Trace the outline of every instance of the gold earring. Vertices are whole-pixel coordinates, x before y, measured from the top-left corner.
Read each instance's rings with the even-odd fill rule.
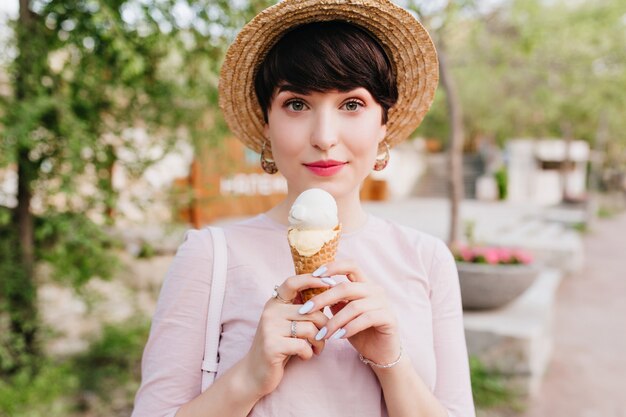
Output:
[[[266,157],[266,146],[267,142],[263,141],[262,149],[260,159],[262,169],[267,173],[272,175],[277,173],[278,169],[273,159],[270,159]]]
[[[374,168],[372,168],[376,171],[382,171],[387,165],[389,161],[390,157],[390,147],[386,141],[382,141],[386,148],[384,154],[382,157],[378,156],[377,157],[375,161]]]

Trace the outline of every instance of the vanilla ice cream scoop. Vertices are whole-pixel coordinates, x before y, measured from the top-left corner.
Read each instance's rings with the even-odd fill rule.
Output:
[[[326,243],[332,241],[339,233],[337,209],[337,205],[332,195],[322,189],[312,188],[301,193],[294,202],[290,210],[289,217],[289,221],[290,225],[288,235],[290,245],[297,250],[298,254],[302,256],[309,257],[319,252]]]
[[[294,202],[290,210],[289,217],[290,227],[302,230],[323,229],[334,229],[338,224],[337,205],[333,196],[324,190],[317,188],[312,188],[301,193]]]

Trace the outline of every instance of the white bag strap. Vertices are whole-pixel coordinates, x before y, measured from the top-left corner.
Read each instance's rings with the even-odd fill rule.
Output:
[[[214,253],[212,280],[207,317],[207,323],[205,339],[205,350],[202,365],[202,384],[201,388],[203,393],[213,382],[218,369],[218,349],[221,332],[221,316],[226,284],[227,262],[227,247],[224,233],[222,228],[217,227],[207,227],[212,237]]]

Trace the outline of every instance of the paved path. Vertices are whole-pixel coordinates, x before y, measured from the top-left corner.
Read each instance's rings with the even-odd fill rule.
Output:
[[[552,362],[546,373],[539,397],[534,400],[522,417],[626,417],[626,214],[612,219],[598,221],[585,238],[586,264],[582,271],[564,279],[557,293],[555,324],[555,344]]]

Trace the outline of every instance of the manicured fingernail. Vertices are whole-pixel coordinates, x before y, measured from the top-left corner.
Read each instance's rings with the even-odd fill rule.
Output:
[[[342,328],[338,330],[328,339],[331,340],[336,340],[341,338],[345,335],[346,331],[346,330]]]
[[[324,265],[322,265],[312,273],[312,276],[317,277],[319,277],[327,271],[327,267]]]
[[[301,314],[306,314],[314,307],[314,303],[313,302],[309,300],[303,305],[302,305],[298,311]]]
[[[335,286],[337,284],[335,280],[331,278],[327,277],[323,277],[325,278],[321,278],[321,281],[331,286]]]
[[[323,327],[317,334],[315,337],[315,340],[319,341],[320,340],[327,334],[327,328],[325,327]]]

